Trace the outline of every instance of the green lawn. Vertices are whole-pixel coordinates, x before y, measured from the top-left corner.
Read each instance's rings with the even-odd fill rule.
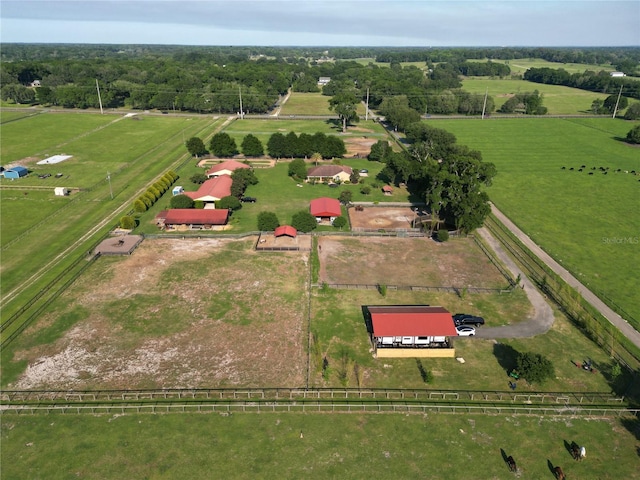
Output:
[[[512,74],[522,74],[531,68],[540,68],[563,69],[572,74],[575,73],[581,73],[589,70],[597,72],[602,71],[612,72],[616,69],[610,64],[587,64],[551,62],[543,59],[535,58],[519,58],[521,59],[501,60],[490,60],[493,62],[506,64],[510,67]],[[479,60],[480,61],[485,62],[488,60]]]
[[[288,100],[282,107],[280,115],[284,116],[291,115],[334,115],[335,113],[329,109],[329,101],[331,97],[323,95],[319,93],[304,93],[292,92]]]
[[[434,126],[453,132],[461,143],[481,151],[484,159],[496,165],[498,173],[488,191],[492,200],[533,239],[589,287],[611,298],[634,317],[636,327],[640,327],[640,298],[636,286],[636,266],[640,257],[638,245],[640,194],[638,176],[615,171],[640,171],[640,157],[637,149],[620,140],[633,125],[629,122],[608,119],[540,119],[443,121],[431,122]],[[606,176],[598,167],[610,168]],[[585,164],[584,172],[577,171]]]
[[[422,478],[452,480],[513,478],[503,459],[503,453],[514,457],[523,478],[552,478],[548,464],[561,465],[568,478],[627,479],[638,478],[637,439],[629,430],[638,429],[637,420],[626,419],[604,420],[547,417],[462,415],[347,414],[339,415],[286,413],[246,414],[235,413],[229,416],[209,414],[44,415],[2,416],[2,478],[45,478],[53,480],[74,478],[111,479],[134,478],[143,479],[209,478],[250,479],[261,478],[298,479],[303,477],[353,479],[384,478],[405,479]],[[573,441],[586,446],[587,460],[575,463],[563,443]]]

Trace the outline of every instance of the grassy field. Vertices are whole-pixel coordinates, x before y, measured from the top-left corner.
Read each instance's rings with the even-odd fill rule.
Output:
[[[77,241],[77,252],[92,244],[91,239],[82,240],[83,235],[100,225],[100,221],[115,211],[127,212],[137,191],[162,174],[186,154],[181,135],[190,136],[213,124],[207,117],[178,117],[174,118],[144,117],[140,119],[88,114],[56,114],[41,114],[3,125],[2,138],[2,158],[18,160],[30,169],[30,175],[14,181],[4,179],[0,180],[2,202],[0,206],[2,234],[3,266],[0,278],[5,299],[3,318],[21,305],[18,297],[10,307],[6,302],[7,295]],[[36,161],[46,154],[64,153],[74,157],[57,165],[36,165]],[[19,291],[19,297],[38,291],[48,281],[45,274],[38,282],[32,281]],[[79,189],[67,197],[56,199],[52,191],[56,185]],[[115,217],[112,223],[106,224],[98,234],[102,234],[115,224],[119,217]],[[43,173],[52,173],[50,178],[42,179],[37,176]],[[54,275],[61,270],[54,267],[46,274]],[[55,173],[63,173],[63,178],[55,179]],[[67,252],[66,259],[74,256]],[[111,180],[107,181],[107,171]]]
[[[519,58],[521,59],[501,60],[490,60],[493,62],[506,64],[510,67],[512,74],[522,74],[531,68],[540,68],[563,69],[572,74],[575,73],[581,73],[589,70],[597,72],[602,71],[612,72],[616,69],[610,64],[587,64],[551,62],[543,59],[535,58]],[[482,62],[486,62],[488,60],[481,60]]]
[[[268,478],[297,479],[302,477],[351,479],[382,478],[408,479],[421,478],[450,480],[476,478],[513,479],[503,459],[502,452],[515,458],[522,478],[553,478],[548,464],[561,465],[568,478],[599,479],[638,479],[637,440],[629,430],[637,427],[637,420],[601,420],[573,418],[448,415],[354,414],[345,415],[268,413],[222,416],[218,414],[104,415],[88,416],[67,415],[3,416],[2,428],[2,478],[42,478],[55,479],[82,478],[105,479],[140,478],[156,479],[193,478],[219,478],[242,479]],[[574,462],[564,445],[573,441],[586,446],[587,458],[582,462]]]
[[[562,115],[591,114],[591,104],[595,99],[605,100],[609,95],[603,94],[562,86],[540,84],[518,79],[494,79],[482,77],[467,77],[462,82],[462,89],[471,93],[482,94],[486,92],[495,99],[496,111],[507,101],[509,97],[519,93],[538,91],[543,95],[543,105],[548,108],[548,115]]]
[[[632,279],[637,278],[636,267],[640,254],[638,239],[640,228],[638,177],[624,171],[640,171],[638,149],[620,141],[634,124],[625,121],[606,119],[534,119],[496,120],[438,121],[431,124],[455,134],[459,142],[481,151],[484,159],[496,165],[498,173],[488,191],[493,201],[533,239],[589,287],[614,300],[635,318],[635,327],[640,326],[640,296]],[[608,168],[606,176],[598,167]]]

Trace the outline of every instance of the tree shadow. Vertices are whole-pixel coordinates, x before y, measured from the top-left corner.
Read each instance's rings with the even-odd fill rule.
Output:
[[[329,126],[332,130],[337,130],[341,132],[342,132],[342,122],[338,119],[327,119],[326,121],[325,119],[325,124]],[[349,125],[348,123],[347,128]]]
[[[496,343],[493,348],[493,352],[499,364],[505,371],[508,374],[517,367],[517,362],[516,360],[519,352],[509,345],[501,343]]]

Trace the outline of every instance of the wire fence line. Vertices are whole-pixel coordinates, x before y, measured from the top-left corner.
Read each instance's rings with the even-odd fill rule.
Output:
[[[383,288],[387,290],[404,291],[434,292],[453,293],[462,297],[465,293],[484,294],[490,293],[507,294],[513,292],[513,287],[505,288],[466,287],[444,286],[431,286],[409,285],[370,284],[358,283],[349,284],[345,283],[333,283],[326,282],[319,284],[313,284],[312,287],[319,288],[329,288],[347,290],[379,290]]]

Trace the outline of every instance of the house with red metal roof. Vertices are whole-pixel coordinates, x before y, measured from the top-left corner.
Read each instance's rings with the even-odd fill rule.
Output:
[[[172,209],[166,211],[160,212],[157,217],[157,224],[162,228],[168,229],[197,230],[210,229],[208,230],[216,229],[227,224],[229,213],[229,209]]]
[[[251,167],[244,163],[239,162],[235,160],[228,160],[215,165],[206,172],[206,176],[210,178],[225,175],[231,175],[235,170],[240,169],[250,169]]]
[[[451,313],[442,307],[421,305],[409,306],[401,305],[399,306],[366,306],[367,323],[372,342],[378,358],[411,357],[455,357],[455,351],[451,345],[450,337],[458,336]]]
[[[222,176],[210,178],[203,183],[197,191],[193,192],[183,192],[183,194],[188,196],[194,200],[199,200],[208,203],[212,203],[223,198],[231,195],[232,178],[228,175],[222,175]]]
[[[331,223],[337,217],[341,216],[342,213],[340,203],[337,199],[325,197],[321,197],[313,200],[310,203],[310,212],[320,223],[324,220],[329,220]]]

